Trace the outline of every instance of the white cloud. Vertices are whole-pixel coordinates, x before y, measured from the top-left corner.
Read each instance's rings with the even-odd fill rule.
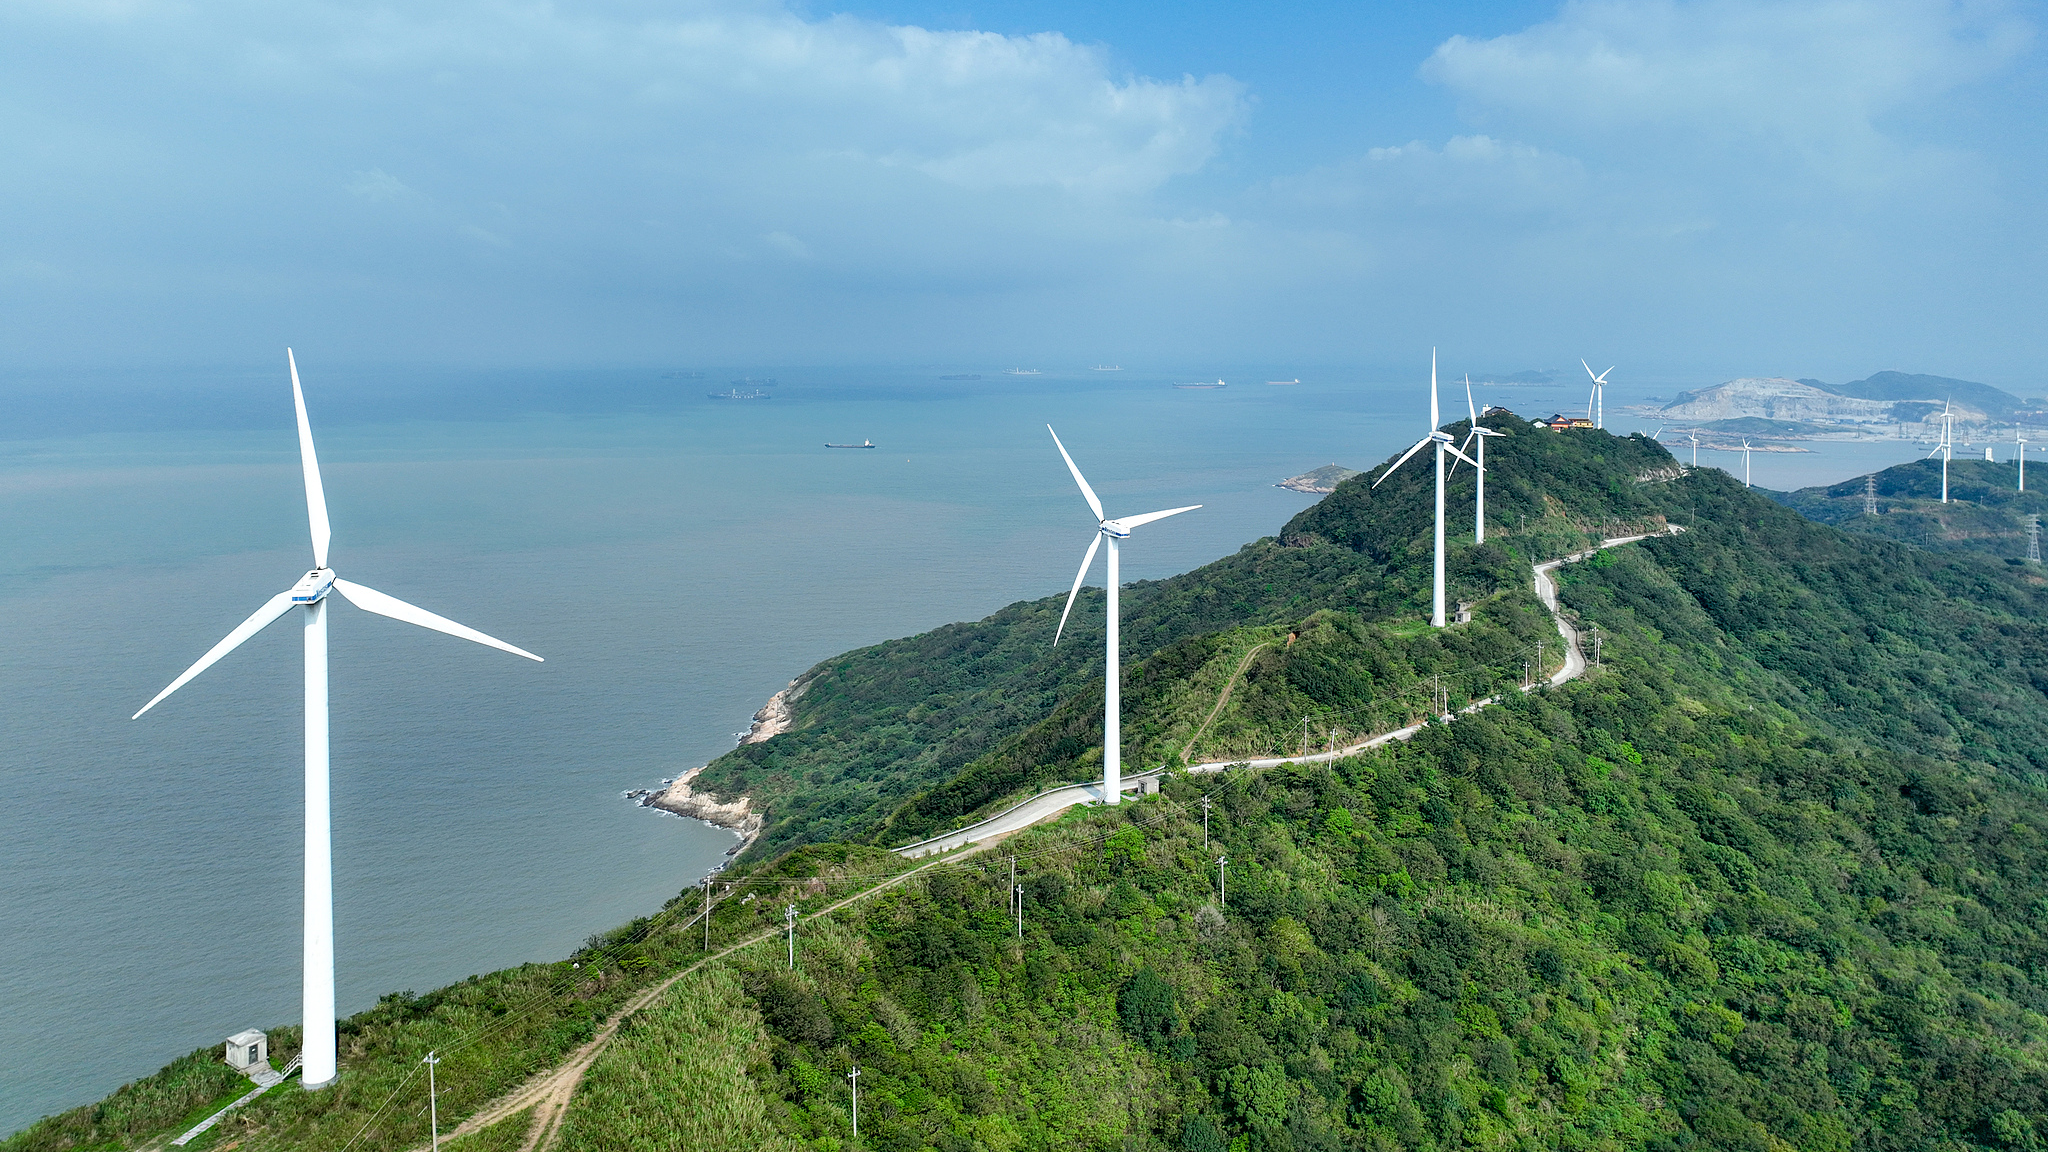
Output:
[[[380,169],[354,172],[352,177],[344,186],[345,190],[358,197],[375,202],[390,201],[412,193],[411,189],[398,179]]]
[[[1581,136],[1657,135],[1678,148],[1745,137],[1826,160],[1876,146],[1884,116],[1996,72],[2027,47],[2031,29],[1999,5],[1913,0],[1570,0],[1554,19],[1513,34],[1481,40],[1452,36],[1423,65],[1423,76],[1456,91],[1474,117]]]
[[[1588,182],[1581,162],[1525,144],[1503,141],[1484,135],[1453,136],[1440,148],[1418,140],[1400,146],[1372,148],[1362,157],[1273,182],[1273,189],[1281,198],[1304,206],[1365,211],[1384,219],[1412,220],[1438,216],[1469,224],[1473,219],[1543,215],[1577,215],[1587,206]]]

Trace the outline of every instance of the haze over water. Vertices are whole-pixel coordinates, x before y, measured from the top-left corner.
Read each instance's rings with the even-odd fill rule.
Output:
[[[1363,469],[1406,447],[1427,428],[1423,374],[1224,367],[1227,390],[1173,390],[1169,381],[1215,378],[1217,367],[1010,377],[991,367],[907,370],[707,369],[701,379],[656,372],[373,374],[324,370],[316,354],[301,361],[334,524],[333,566],[345,575],[546,656],[541,666],[336,604],[331,620],[337,961],[341,1012],[501,966],[560,958],[590,934],[652,912],[723,859],[731,833],[634,807],[620,797],[720,755],[766,697],[821,658],[1066,589],[1094,525],[1043,428],[1054,424],[1114,516],[1197,502],[1203,510],[1144,530],[1123,553],[1128,580],[1180,573],[1271,533],[1314,498],[1272,487],[1278,479],[1332,461]],[[301,642],[295,619],[280,621],[136,723],[127,717],[240,620],[311,565],[283,357],[274,373],[186,374],[138,385],[83,378],[27,389],[0,450],[0,640],[10,657],[0,669],[0,924],[0,1132],[81,1102],[239,1029],[297,1022],[300,942]],[[1755,482],[1781,488],[1833,481],[1922,455],[1924,446],[1815,444],[1815,453],[1756,457]],[[1575,385],[1482,389],[1479,398],[1533,417],[1584,402]],[[767,401],[710,400],[739,375],[778,378]],[[1625,384],[1609,390],[1610,428],[1637,429]],[[1463,414],[1463,388],[1444,388],[1445,420]],[[873,452],[822,448],[869,438]]]

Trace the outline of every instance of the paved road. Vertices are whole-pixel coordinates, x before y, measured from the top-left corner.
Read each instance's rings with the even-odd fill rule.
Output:
[[[1105,784],[1100,781],[1062,786],[1038,794],[1009,809],[967,827],[895,849],[903,857],[918,858],[1005,836],[1050,818],[1076,805],[1102,803]],[[1645,539],[1649,534],[1604,539],[1597,548],[1533,566],[1535,593],[1550,612],[1565,643],[1565,662],[1548,680],[1553,687],[1581,677],[1587,667],[1578,632],[1558,611],[1557,592],[1553,574],[1559,566],[1588,558],[1597,551]],[[1287,763],[1330,762],[1395,741],[1406,741],[1422,730],[1422,723],[1380,734],[1338,750],[1299,757],[1282,757],[1212,762],[1188,766],[1188,773],[1218,772],[1236,766],[1262,768]],[[1156,789],[1159,770],[1122,777],[1120,792],[1139,793]],[[1470,714],[1497,701],[1491,697],[1467,705],[1459,714]],[[1684,529],[1674,525],[1665,534],[1676,534]]]

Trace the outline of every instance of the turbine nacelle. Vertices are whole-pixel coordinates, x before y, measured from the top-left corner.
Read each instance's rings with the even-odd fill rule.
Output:
[[[293,603],[309,604],[321,601],[332,588],[337,577],[331,569],[317,568],[306,573],[304,577],[288,591]]]

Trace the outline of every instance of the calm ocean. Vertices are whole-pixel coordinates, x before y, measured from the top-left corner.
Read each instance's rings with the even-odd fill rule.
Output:
[[[1066,589],[1094,525],[1043,428],[1054,424],[1114,516],[1197,502],[1203,510],[1143,530],[1124,553],[1127,580],[1183,572],[1273,531],[1313,498],[1273,487],[1275,480],[1332,461],[1360,468],[1403,448],[1426,430],[1425,375],[1396,386],[1393,372],[1223,367],[1227,390],[1174,390],[1169,382],[1217,378],[1219,367],[1007,376],[998,368],[487,373],[328,371],[315,353],[301,362],[334,524],[333,565],[342,574],[545,655],[541,666],[336,604],[331,620],[337,957],[341,1011],[522,961],[559,958],[590,934],[652,911],[723,859],[731,833],[637,808],[620,798],[724,752],[767,696],[825,656]],[[296,1021],[299,971],[301,644],[295,618],[276,624],[136,723],[127,717],[237,622],[311,565],[283,357],[273,371],[47,378],[0,383],[14,418],[0,433],[0,726],[0,1133],[84,1101],[233,1031]],[[1756,483],[1784,488],[1839,479],[1919,455],[1903,443],[1756,458]],[[1483,389],[1480,398],[1535,416],[1584,400],[1574,386]],[[712,400],[746,375],[772,399]],[[1445,419],[1463,410],[1463,391],[1445,388]],[[875,451],[828,451],[823,443],[866,440]]]

